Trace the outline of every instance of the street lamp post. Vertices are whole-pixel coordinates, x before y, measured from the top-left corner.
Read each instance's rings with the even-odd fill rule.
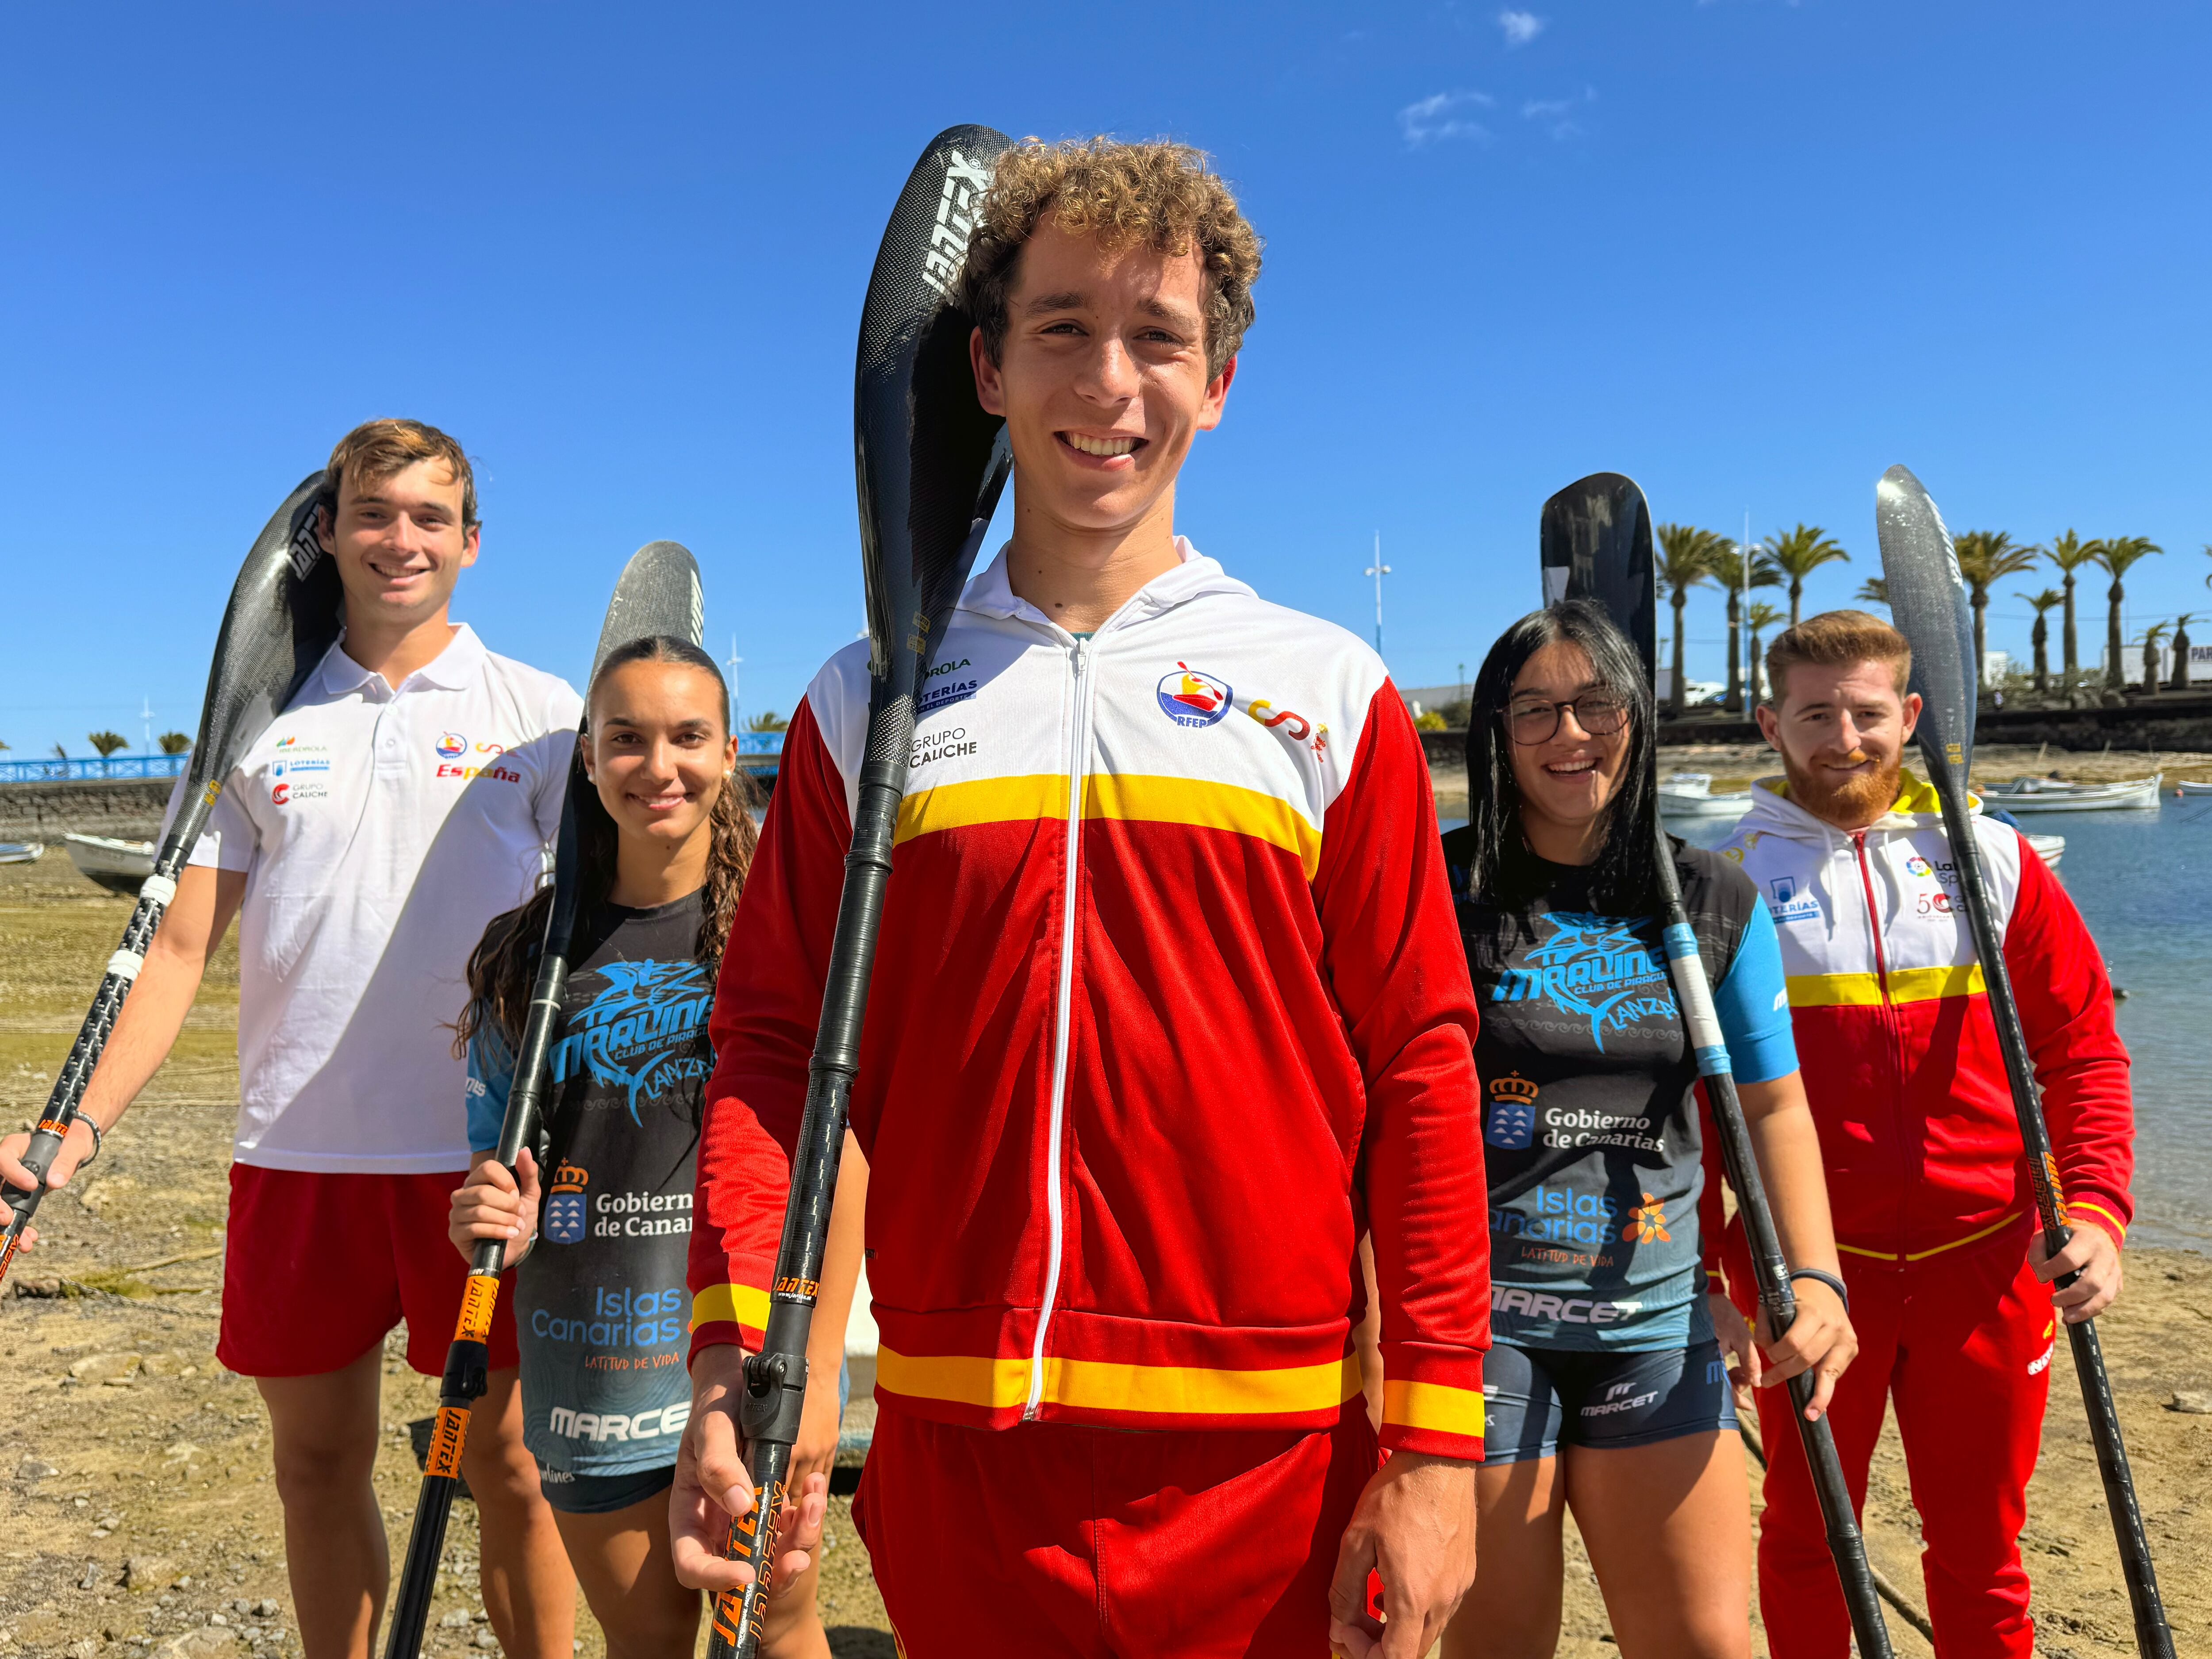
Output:
[[[1382,611],[1382,578],[1392,572],[1391,568],[1382,562],[1380,552],[1379,531],[1375,533],[1374,550],[1374,562],[1362,573],[1374,579],[1376,603],[1376,647],[1379,654],[1382,651],[1383,641]]]

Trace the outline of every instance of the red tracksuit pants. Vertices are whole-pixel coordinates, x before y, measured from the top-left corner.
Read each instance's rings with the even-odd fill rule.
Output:
[[[1334,1430],[1203,1433],[1130,1431],[1047,1423],[988,1431],[923,1420],[893,1408],[881,1411],[853,1511],[905,1659],[978,1656],[1295,1656],[1306,1659],[1328,1652],[1328,1593],[1344,1528],[1378,1459],[1363,1398],[1355,1395]]]
[[[1904,1264],[1843,1255],[1859,1353],[1840,1381],[1828,1416],[1855,1509],[1863,1511],[1870,1463],[1888,1401],[1893,1399],[1922,1536],[1923,1578],[1939,1659],[2033,1659],[2028,1580],[2016,1542],[2026,1516],[2026,1489],[2036,1463],[2057,1332],[2050,1291],[2025,1265],[2028,1232],[2015,1227],[1992,1243]],[[1770,1460],[1758,1553],[1760,1605],[1773,1659],[1844,1659],[1850,1647],[1849,1622],[1788,1394],[1782,1386],[1757,1391],[1762,1439]],[[1727,1266],[1731,1297],[1747,1313],[1754,1296],[1740,1225],[1730,1226]]]

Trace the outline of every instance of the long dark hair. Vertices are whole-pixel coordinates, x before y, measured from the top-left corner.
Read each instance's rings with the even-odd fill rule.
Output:
[[[712,657],[688,641],[665,635],[631,641],[611,653],[592,679],[568,777],[569,799],[576,805],[579,853],[579,916],[588,920],[605,904],[613,886],[617,862],[618,830],[584,769],[582,756],[592,699],[614,670],[636,661],[666,663],[695,668],[712,677],[718,689],[721,736],[729,736],[727,685]],[[550,880],[520,906],[493,919],[469,959],[465,975],[471,999],[456,1027],[456,1053],[465,1053],[469,1042],[489,1021],[505,1038],[511,1050],[520,1045],[553,895]],[[758,797],[746,773],[740,768],[726,777],[709,809],[710,846],[696,954],[712,973],[717,970],[757,840],[754,811]]]
[[[1515,909],[1540,896],[1546,882],[1520,823],[1521,795],[1513,769],[1505,715],[1517,675],[1532,657],[1553,644],[1571,643],[1589,659],[1595,679],[1629,705],[1626,763],[1607,815],[1605,843],[1591,869],[1591,902],[1614,915],[1638,915],[1657,908],[1656,758],[1654,698],[1636,650],[1599,608],[1571,599],[1522,617],[1498,637],[1483,662],[1473,690],[1467,744],[1471,838],[1470,889],[1486,901]]]

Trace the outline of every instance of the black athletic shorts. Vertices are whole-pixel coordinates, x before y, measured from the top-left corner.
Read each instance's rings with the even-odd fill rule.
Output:
[[[540,1464],[541,1491],[549,1506],[558,1512],[580,1515],[612,1514],[666,1491],[673,1485],[673,1462],[650,1468],[608,1475],[580,1475]]]
[[[1710,1340],[1690,1347],[1630,1352],[1590,1352],[1493,1345],[1484,1359],[1485,1462],[1495,1464],[1554,1456],[1562,1445],[1602,1449],[1626,1448],[1739,1425],[1726,1366],[1718,1342]]]

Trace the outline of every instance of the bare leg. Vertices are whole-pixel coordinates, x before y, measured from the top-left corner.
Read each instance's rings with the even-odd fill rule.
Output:
[[[1564,1571],[1563,1529],[1566,1483],[1559,1478],[1558,1457],[1482,1466],[1477,1472],[1478,1524],[1475,1581],[1441,1640],[1442,1659],[1548,1659],[1557,1648],[1561,1622]]]
[[[385,1530],[372,1482],[378,1437],[381,1344],[339,1370],[307,1376],[256,1379],[270,1415],[276,1485],[283,1510],[288,1570],[304,1659],[365,1659],[388,1589],[389,1567]]]
[[[678,1583],[672,1570],[666,1495],[657,1494],[623,1510],[599,1515],[555,1514],[556,1522],[588,1603],[605,1633],[609,1659],[691,1659],[702,1603],[701,1595]],[[803,1575],[775,1583],[764,1612],[762,1650],[768,1659],[829,1659],[830,1650],[813,1604],[818,1567],[811,1565]]]
[[[1613,1450],[1571,1448],[1565,1461],[1568,1498],[1597,1574],[1622,1659],[1749,1659],[1752,1547],[1747,1491],[1741,1437],[1724,1429]]]
[[[572,1659],[576,1580],[542,1491],[535,1462],[522,1443],[523,1418],[518,1369],[508,1368],[490,1371],[488,1390],[473,1410],[462,1457],[462,1470],[477,1506],[481,1538],[480,1586],[486,1613],[507,1659]]]
[[[691,1659],[702,1601],[699,1592],[681,1586],[674,1577],[671,1558],[666,1494],[657,1493],[623,1510],[594,1515],[554,1514],[559,1534],[592,1611],[604,1631],[609,1659]]]

